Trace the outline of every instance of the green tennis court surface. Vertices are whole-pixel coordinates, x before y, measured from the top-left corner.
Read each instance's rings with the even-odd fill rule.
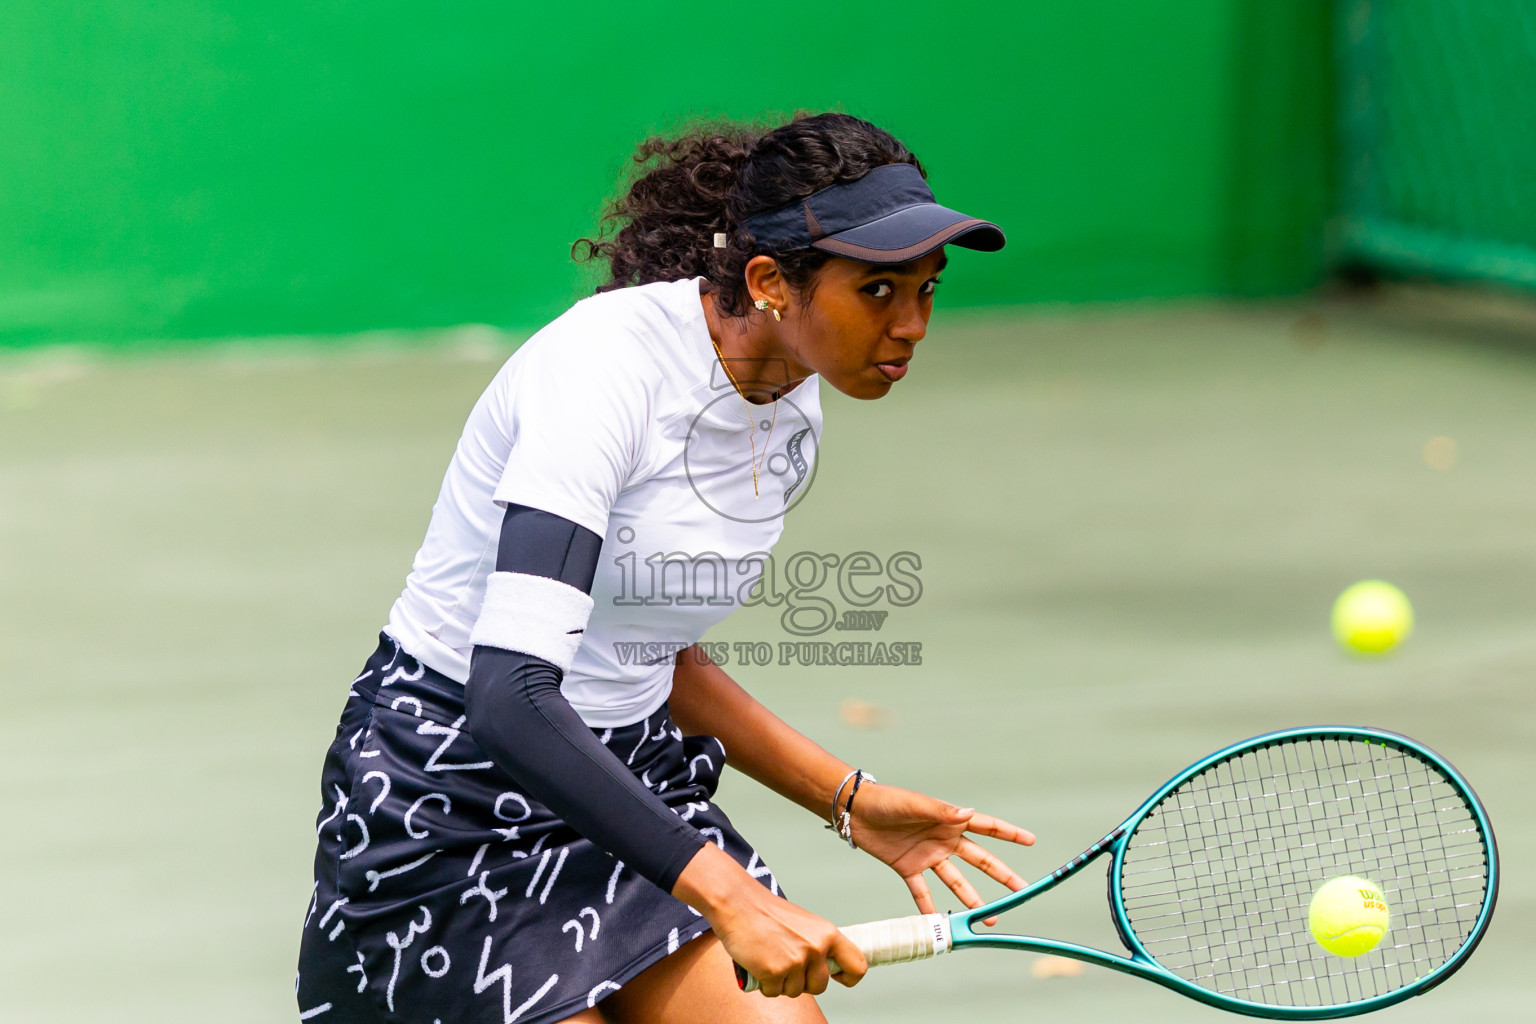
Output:
[[[907,379],[880,403],[856,403],[828,391],[819,475],[776,552],[917,554],[922,595],[871,631],[802,639],[921,642],[920,667],[755,667],[737,676],[792,723],[880,778],[975,805],[1037,831],[1040,845],[1010,858],[1025,876],[1046,872],[1104,833],[1172,772],[1221,745],[1274,727],[1335,722],[1383,726],[1420,738],[1459,766],[1488,803],[1507,870],[1493,929],[1467,967],[1442,989],[1381,1014],[1382,1020],[1506,1019],[1536,999],[1531,806],[1536,699],[1536,317],[1511,307],[1466,309],[1410,294],[1371,308],[1344,304],[1128,307],[1073,314],[941,315]],[[466,413],[513,341],[484,329],[438,335],[256,344],[131,360],[55,350],[0,358],[0,676],[5,683],[0,1010],[5,1022],[262,1022],[291,1020],[296,933],[307,903],[319,763],[347,689],[405,575]],[[823,1003],[834,1022],[1217,1019],[1215,1012],[1143,983],[1091,968],[1074,977],[1035,977],[1035,956],[984,952],[886,970]],[[721,798],[797,900],[842,923],[911,911],[899,878],[840,844],[815,820],[735,776]],[[1328,636],[1327,607],[1340,588],[1364,576],[1392,579],[1415,600],[1419,629],[1398,656],[1369,664],[1341,656]],[[1114,948],[1100,875],[1077,880],[1009,919],[1012,927]],[[790,642],[773,608],[743,608],[711,640]]]

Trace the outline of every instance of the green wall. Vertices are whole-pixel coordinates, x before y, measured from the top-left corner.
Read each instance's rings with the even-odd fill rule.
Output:
[[[1316,281],[1330,144],[1326,0],[1100,0],[1090,5],[1044,0],[940,8],[919,0],[783,2],[768,7],[610,2],[563,5],[266,0],[9,0],[0,19],[0,344],[328,332],[480,322],[519,327],[540,324],[589,288],[589,273],[568,260],[639,137],[692,116],[839,107],[886,125],[924,158],[940,200],[1001,222],[1011,242],[1000,258],[961,255],[946,285],[949,305],[1295,291]]]

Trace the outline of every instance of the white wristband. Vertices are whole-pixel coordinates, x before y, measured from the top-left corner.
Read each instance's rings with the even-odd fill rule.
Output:
[[[595,603],[591,596],[561,581],[535,575],[509,572],[493,572],[488,577],[484,603],[471,634],[472,644],[526,653],[554,664],[563,672],[569,671]]]

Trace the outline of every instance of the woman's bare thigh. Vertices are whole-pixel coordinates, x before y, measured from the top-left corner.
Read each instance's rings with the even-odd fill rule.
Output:
[[[813,996],[767,998],[760,993],[743,993],[736,984],[732,961],[713,932],[706,932],[642,973],[600,1004],[608,1024],[827,1024]]]

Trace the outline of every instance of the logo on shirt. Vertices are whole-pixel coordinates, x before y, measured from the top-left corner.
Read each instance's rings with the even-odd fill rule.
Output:
[[[791,496],[807,477],[809,470],[802,451],[802,444],[807,436],[812,432],[807,427],[793,435],[785,445],[785,454],[795,474],[795,480],[784,491],[784,502],[787,507]]]
[[[763,405],[749,404],[728,377],[719,372],[709,386],[713,395],[691,422],[684,448],[684,466],[689,483],[699,500],[721,517],[744,523],[762,523],[784,516],[804,498],[815,478],[817,435],[811,419],[789,395]],[[772,373],[749,373],[732,361],[732,372],[743,387],[774,386]]]

